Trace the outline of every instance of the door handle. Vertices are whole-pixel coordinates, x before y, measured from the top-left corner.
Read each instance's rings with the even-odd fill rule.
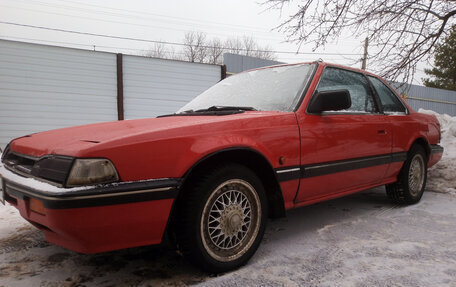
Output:
[[[376,132],[381,135],[386,135],[387,133],[387,131],[383,129],[381,129]]]

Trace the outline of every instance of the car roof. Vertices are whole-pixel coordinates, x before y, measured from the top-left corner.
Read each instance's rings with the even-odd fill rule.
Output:
[[[322,66],[325,67],[327,66],[340,68],[349,70],[369,75],[376,77],[381,78],[381,77],[368,71],[351,67],[338,64],[325,62],[320,60],[316,60],[318,61],[309,62],[305,62],[291,63],[282,64],[267,66],[251,69],[245,71],[243,72],[247,72],[265,69],[278,67],[291,66],[309,64],[317,64]]]

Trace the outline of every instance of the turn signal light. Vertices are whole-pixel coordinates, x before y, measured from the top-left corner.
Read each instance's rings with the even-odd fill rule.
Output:
[[[42,201],[32,198],[30,198],[29,204],[30,210],[40,214],[45,215],[45,209],[43,204]]]

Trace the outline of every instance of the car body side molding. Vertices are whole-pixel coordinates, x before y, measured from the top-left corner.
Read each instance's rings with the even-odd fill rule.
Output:
[[[395,153],[364,157],[342,160],[327,162],[306,165],[296,166],[291,166],[280,168],[275,170],[279,181],[281,182],[291,180],[302,178],[306,178],[353,170],[397,162],[402,162],[406,160],[407,156],[407,152],[399,152]]]

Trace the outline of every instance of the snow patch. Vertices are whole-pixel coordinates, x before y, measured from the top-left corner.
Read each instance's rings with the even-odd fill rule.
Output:
[[[430,110],[419,109],[418,112],[436,116],[440,123],[442,132],[440,145],[444,147],[444,151],[441,160],[428,171],[427,189],[437,192],[450,193],[456,194],[456,117],[452,117],[446,114],[440,114]]]
[[[317,230],[318,234],[321,234],[328,231],[330,229],[337,226],[335,225],[337,224],[328,224]]]

